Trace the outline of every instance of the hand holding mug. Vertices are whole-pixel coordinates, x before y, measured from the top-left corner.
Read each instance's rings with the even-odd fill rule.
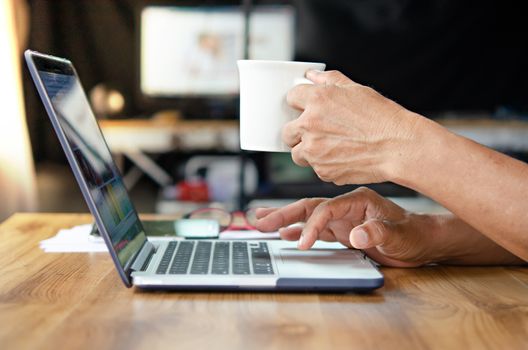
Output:
[[[290,90],[287,96],[287,101],[290,106],[302,112],[300,117],[287,123],[283,128],[282,139],[291,149],[293,161],[302,166],[311,166],[323,181],[333,182],[339,185],[381,182],[391,180],[392,167],[397,165],[398,157],[407,156],[412,150],[412,143],[419,120],[423,119],[368,87],[356,83],[337,71],[324,72],[312,70],[307,73],[307,78],[315,83],[311,85],[299,85]]]

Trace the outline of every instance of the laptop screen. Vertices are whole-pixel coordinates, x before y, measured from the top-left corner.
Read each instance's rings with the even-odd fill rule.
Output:
[[[146,239],[142,225],[128,195],[120,174],[114,162],[79,81],[71,65],[66,65],[60,69],[55,68],[43,67],[36,62],[39,74],[65,137],[88,188],[91,197],[104,228],[110,238],[111,242],[121,266],[125,268],[131,259],[140,249]]]

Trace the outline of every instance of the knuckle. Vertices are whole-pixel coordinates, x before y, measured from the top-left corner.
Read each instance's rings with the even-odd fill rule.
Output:
[[[353,191],[352,192],[357,199],[362,201],[364,202],[368,202],[372,200],[373,195],[374,191],[367,187],[363,186],[362,186],[360,187],[359,187]]]
[[[343,77],[343,75],[340,71],[336,70],[331,70],[329,71],[328,72],[328,76],[333,79],[339,79]]]
[[[356,85],[351,88],[357,91],[357,95],[362,96],[365,98],[376,100],[381,96],[376,90],[369,86],[360,85]]]
[[[359,187],[353,192],[355,192],[359,194],[363,195],[367,197],[372,195],[373,190],[370,189],[370,188],[363,186]]]
[[[333,183],[338,186],[342,186],[346,184],[346,181],[342,178],[337,178],[333,180]]]
[[[315,119],[317,118],[313,113],[309,113],[305,112],[298,120],[299,124],[299,127],[304,130],[310,131],[314,129],[315,123]]]
[[[299,201],[302,206],[305,210],[305,217],[307,217],[311,216],[320,203],[324,202],[325,200],[321,198],[304,198]]]
[[[304,151],[301,144],[298,144],[298,145],[292,148],[291,155],[293,162],[298,165],[302,167],[307,167],[310,163],[309,164],[309,159],[306,158]]]
[[[304,199],[300,199],[298,202],[301,206],[305,208],[310,207],[312,203],[312,199],[310,198],[302,198]]]
[[[329,211],[330,207],[330,201],[326,201],[317,205],[315,212],[319,215],[324,215]]]
[[[352,96],[356,96],[367,97],[372,93],[370,90],[374,91],[374,90],[367,86],[356,84],[348,86],[347,85],[347,89],[352,93]]]
[[[320,197],[313,197],[309,199],[312,204],[313,202],[313,206],[315,207],[320,204],[323,203],[327,202],[331,199],[328,198]]]
[[[367,94],[375,96],[375,95],[379,95],[379,94],[376,90],[369,86],[359,85],[358,84],[357,88],[362,90]]]
[[[296,148],[292,149],[291,154],[292,159],[295,164],[300,165],[304,164],[302,154],[301,156],[301,152],[300,147],[294,147]]]
[[[323,181],[327,182],[331,182],[332,180],[332,173],[329,169],[321,167],[315,167],[314,170],[319,178]]]
[[[293,147],[294,138],[298,131],[294,123],[292,122],[288,122],[290,123],[285,124],[281,131],[281,136],[283,141],[291,147],[292,145]]]

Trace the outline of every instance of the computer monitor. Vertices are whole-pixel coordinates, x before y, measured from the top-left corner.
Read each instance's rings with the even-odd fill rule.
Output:
[[[235,106],[239,91],[236,61],[243,58],[244,46],[244,14],[240,6],[146,6],[140,12],[140,93],[145,100],[156,103],[161,106],[165,103],[179,101],[181,106],[186,106],[183,111],[185,115],[198,111],[205,114],[214,113],[214,109],[223,108],[224,114]],[[295,13],[293,7],[285,5],[275,6],[254,6],[250,14],[249,39],[249,58],[254,59],[292,60],[294,56],[294,31]]]

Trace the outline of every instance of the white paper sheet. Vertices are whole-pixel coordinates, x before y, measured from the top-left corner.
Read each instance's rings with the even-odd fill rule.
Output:
[[[70,252],[75,253],[98,252],[107,252],[108,250],[102,238],[93,237],[90,233],[92,226],[91,224],[73,226],[72,228],[59,230],[55,236],[40,242],[40,248],[47,253],[61,253]],[[220,234],[219,239],[226,240],[248,240],[277,239],[280,237],[278,232],[264,233],[254,230],[244,230],[242,231],[225,231]],[[149,241],[162,241],[178,239],[184,239],[180,237],[148,237]]]
[[[106,252],[108,251],[106,246],[102,240],[98,241],[93,240],[90,234],[92,226],[91,224],[73,226],[72,228],[59,230],[55,236],[40,242],[40,248],[45,252],[50,253],[73,252]]]

